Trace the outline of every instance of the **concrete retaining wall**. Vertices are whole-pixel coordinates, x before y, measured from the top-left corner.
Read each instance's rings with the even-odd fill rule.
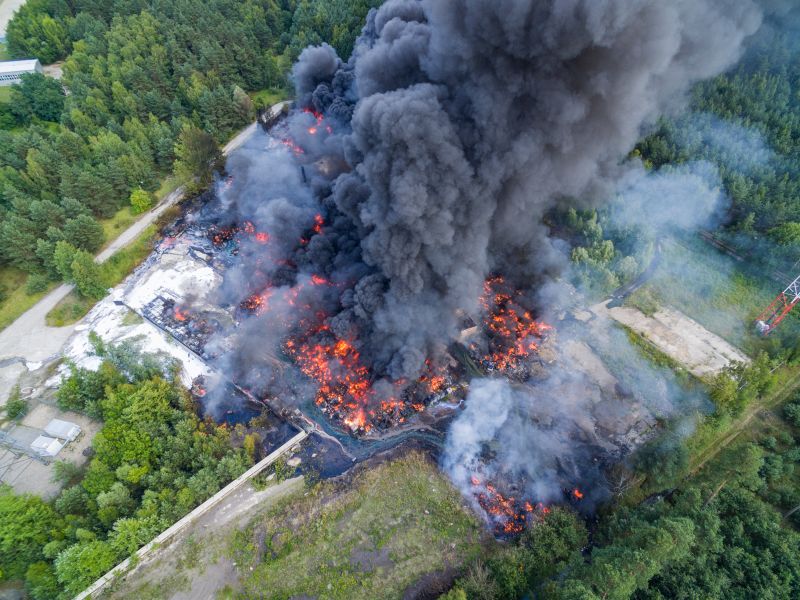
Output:
[[[193,510],[135,553],[137,563],[152,552],[156,552],[159,548],[218,504],[227,496],[247,482],[262,471],[295,445],[303,441],[309,435],[304,430],[296,435],[210,498]],[[119,564],[99,579],[88,588],[75,597],[75,600],[82,600],[95,597],[109,585],[119,575],[125,572],[131,565],[131,557]]]

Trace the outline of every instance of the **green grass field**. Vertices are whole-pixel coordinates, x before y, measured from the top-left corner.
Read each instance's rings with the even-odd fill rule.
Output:
[[[272,106],[288,97],[286,91],[274,88],[265,89],[251,92],[249,94],[256,108],[260,108]]]
[[[161,185],[154,193],[158,203],[169,194],[179,187],[180,183],[179,179],[173,175],[167,175],[162,181]]]
[[[132,214],[129,206],[125,206],[114,215],[107,219],[98,220],[102,226],[105,237],[105,242],[101,250],[105,248],[125,230],[129,227],[136,221],[137,217]]]
[[[0,60],[11,60],[11,56],[8,52],[6,44],[2,42],[0,42]]]
[[[230,550],[241,575],[241,597],[359,599],[403,598],[404,591],[423,576],[461,565],[478,554],[483,533],[477,519],[463,507],[463,500],[431,461],[419,454],[412,455],[359,472],[350,485],[343,486],[328,482],[316,486],[310,493],[291,496],[258,519],[247,529],[233,535]]]
[[[0,330],[6,327],[43,297],[47,292],[58,284],[54,283],[44,292],[28,295],[25,290],[27,274],[12,267],[0,267]]]

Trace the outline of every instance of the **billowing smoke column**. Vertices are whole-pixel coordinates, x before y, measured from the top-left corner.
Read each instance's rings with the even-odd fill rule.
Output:
[[[368,271],[356,285],[352,304],[340,312],[339,319],[358,331],[363,350],[376,370],[394,379],[419,375],[427,357],[435,356],[456,334],[458,308],[472,315],[488,272],[501,272],[521,286],[530,286],[540,274],[560,268],[559,259],[551,250],[541,216],[564,198],[584,196],[617,174],[620,161],[640,136],[642,125],[680,101],[691,82],[717,74],[738,58],[742,41],[760,25],[760,11],[752,1],[586,1],[554,2],[455,0],[450,2],[395,0],[373,12],[351,60],[343,65],[329,46],[306,49],[293,71],[301,104],[350,123],[352,131],[343,140],[344,154],[353,171],[339,176],[332,188],[336,210],[350,218]]]
[[[403,386],[427,377],[446,356],[446,349],[457,338],[464,314],[481,323],[481,295],[490,274],[501,274],[519,296],[520,310],[545,313],[550,280],[569,266],[541,221],[547,211],[578,198],[607,199],[615,189],[638,201],[616,211],[625,225],[651,218],[686,226],[672,204],[648,211],[654,188],[691,202],[683,190],[700,188],[692,169],[677,174],[688,188],[658,179],[649,182],[639,167],[624,160],[646,125],[664,112],[680,106],[691,83],[722,71],[738,59],[743,41],[759,27],[762,13],[752,0],[549,0],[390,0],[371,13],[351,59],[344,64],[328,45],[305,49],[293,71],[299,107],[286,123],[288,150],[280,160],[248,152],[228,163],[235,180],[223,197],[233,199],[238,220],[252,219],[268,234],[269,244],[243,247],[243,267],[226,273],[225,301],[240,302],[243,289],[254,294],[247,307],[255,314],[241,326],[236,346],[226,359],[233,377],[251,387],[265,387],[282,379],[269,355],[282,350],[338,405],[381,403],[391,408]],[[498,381],[475,382],[464,412],[452,426],[443,461],[456,482],[467,491],[479,487],[481,504],[494,504],[510,515],[518,510],[476,475],[527,479],[525,495],[546,501],[556,500],[564,481],[601,480],[600,465],[592,465],[593,439],[572,440],[576,421],[589,420],[584,378],[567,376],[572,366],[566,363],[560,375],[539,388]],[[651,384],[657,414],[667,417],[672,409],[672,382]],[[717,193],[704,191],[696,215],[712,214]],[[493,458],[483,454],[493,438],[502,449]],[[363,411],[345,423],[355,428],[364,424]],[[314,349],[299,354],[298,344]],[[300,175],[293,161],[305,165]]]

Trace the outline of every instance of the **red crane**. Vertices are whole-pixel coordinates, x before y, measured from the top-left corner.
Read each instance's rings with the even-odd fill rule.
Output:
[[[759,332],[763,335],[768,335],[784,318],[800,300],[800,275],[789,284],[787,288],[776,297],[773,301],[759,316],[756,321],[756,326]]]

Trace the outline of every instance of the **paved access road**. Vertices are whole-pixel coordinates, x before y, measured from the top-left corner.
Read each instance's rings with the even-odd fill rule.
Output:
[[[60,327],[50,327],[46,325],[45,317],[74,287],[69,284],[62,284],[48,294],[0,333],[0,360],[16,359],[20,362],[42,362],[52,357],[59,352],[63,345],[75,329],[75,325]],[[101,263],[108,259],[117,251],[132,242],[168,208],[180,200],[184,189],[180,187],[167,196],[164,201],[143,216],[122,233],[104,250],[95,258],[96,262]],[[4,383],[0,375],[0,386]]]
[[[0,39],[4,39],[6,34],[7,26],[13,15],[25,2],[27,0],[0,0]]]

